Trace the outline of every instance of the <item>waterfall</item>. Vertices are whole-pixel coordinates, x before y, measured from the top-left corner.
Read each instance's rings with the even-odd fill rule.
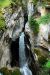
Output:
[[[26,60],[25,50],[25,46],[24,37],[24,35],[25,37],[24,32],[22,32],[19,39],[19,58],[20,70],[22,74],[23,75],[32,75],[32,73],[28,66],[28,64]]]
[[[22,33],[21,34],[19,41],[19,57],[20,67],[23,67],[26,61],[25,53],[25,49],[24,38],[24,32]]]

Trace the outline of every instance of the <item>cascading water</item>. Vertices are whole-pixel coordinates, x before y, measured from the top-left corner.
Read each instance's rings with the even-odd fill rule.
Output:
[[[25,49],[24,38],[24,32],[22,33],[21,34],[19,41],[19,57],[20,67],[23,67],[26,61],[25,53]]]
[[[24,37],[24,35],[25,37],[24,32],[22,32],[19,39],[19,58],[20,70],[22,74],[23,75],[32,75],[32,73],[28,66],[28,64],[26,60],[25,50],[25,46]]]

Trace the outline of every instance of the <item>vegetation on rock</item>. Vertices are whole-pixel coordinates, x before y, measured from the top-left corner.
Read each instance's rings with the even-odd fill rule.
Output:
[[[2,17],[4,16],[0,17],[0,31],[1,29],[4,30],[6,25],[4,17]]]
[[[42,49],[35,48],[34,51],[36,54],[38,58],[38,61],[41,66],[45,64],[47,61],[47,55],[44,54],[46,53],[42,53],[44,52],[40,50]]]
[[[4,75],[21,75],[20,70],[18,69],[14,69],[14,71],[7,69],[9,68],[4,67],[0,69],[0,73],[2,73]]]
[[[21,75],[20,71],[18,70],[20,69],[15,69],[12,73],[12,75]]]
[[[35,35],[38,34],[39,30],[39,25],[36,20],[32,17],[31,17],[29,21],[29,25],[30,27],[33,31],[33,32]]]
[[[4,67],[0,69],[0,73],[2,73],[4,75],[11,75],[11,71],[9,70],[5,67]]]
[[[0,7],[6,7],[10,5],[10,0],[0,0]]]
[[[50,14],[47,14],[43,16],[38,19],[37,22],[40,24],[48,24],[50,21]]]

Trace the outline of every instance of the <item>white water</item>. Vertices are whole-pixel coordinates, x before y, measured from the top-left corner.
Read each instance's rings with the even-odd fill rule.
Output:
[[[26,60],[25,52],[25,48],[24,37],[24,35],[25,37],[24,32],[22,32],[19,39],[19,58],[20,70],[22,74],[23,75],[32,75],[32,73],[28,66],[28,64]]]

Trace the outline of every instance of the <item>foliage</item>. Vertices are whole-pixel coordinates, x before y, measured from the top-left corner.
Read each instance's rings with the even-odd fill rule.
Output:
[[[6,7],[10,5],[10,0],[0,0],[0,7]]]
[[[38,34],[39,30],[39,25],[36,20],[32,17],[31,17],[29,21],[30,28],[32,29],[35,35]]]
[[[47,68],[41,68],[41,69],[38,74],[39,75],[50,75],[50,73],[49,73]]]
[[[3,17],[4,16],[0,17],[0,30],[3,29],[4,30],[6,25],[5,20]]]
[[[19,6],[23,6],[22,0],[11,0],[11,5],[13,5],[12,9],[15,5],[18,9]]]
[[[21,75],[20,71],[18,70],[20,69],[14,69],[14,71],[7,69],[9,68],[4,67],[0,69],[0,73],[2,73],[4,75]]]
[[[21,74],[19,70],[20,69],[17,69],[13,71],[12,74],[13,75],[21,75]]]
[[[46,68],[50,68],[50,61],[49,59],[45,65]]]
[[[50,22],[50,14],[47,14],[43,16],[38,19],[37,22],[40,24],[45,24]]]
[[[36,5],[40,3],[40,7],[42,4],[42,6],[46,4],[47,2],[47,0],[42,0],[44,1],[40,0],[33,0],[33,4]]]
[[[33,0],[33,4],[36,5],[39,0]]]
[[[10,71],[6,68],[4,67],[0,69],[0,73],[3,73],[3,75],[11,75],[11,71]]]
[[[38,59],[39,63],[42,65],[44,65],[47,61],[47,60],[46,56],[40,56]]]
[[[26,10],[27,4],[27,0],[23,1],[24,0],[11,0],[11,6],[12,4],[14,8],[15,5],[17,8],[21,6],[24,11]],[[24,2],[25,2],[25,3],[24,4]]]

